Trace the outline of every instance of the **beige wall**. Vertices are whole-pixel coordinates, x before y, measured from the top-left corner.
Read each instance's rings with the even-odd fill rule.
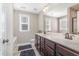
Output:
[[[14,30],[14,36],[18,37],[17,38],[17,44],[20,44],[28,42],[33,38],[34,38],[34,34],[38,31],[38,15],[37,14],[33,14],[28,12],[18,11],[14,10],[14,20],[13,24]],[[19,18],[19,14],[25,14],[30,16],[30,31],[28,32],[20,32],[19,29],[19,21],[20,23]]]
[[[39,28],[39,30],[43,32],[44,30],[44,17],[43,12],[40,12],[38,16],[38,21],[39,19],[38,23],[40,24],[38,24]]]
[[[37,31],[38,33],[38,30],[44,31],[44,19],[46,18],[50,18],[52,21],[52,32],[57,32],[58,31],[57,27],[55,27],[53,23],[54,23],[55,19],[57,22],[57,18],[54,17],[44,16],[43,13],[39,13],[39,15],[37,14],[35,14],[27,12],[16,10],[14,10],[14,17],[13,26],[14,28],[13,29],[14,33],[13,31],[14,35],[15,37],[16,35],[17,39],[16,43],[19,44],[25,43],[28,42],[33,38],[34,38],[34,35]],[[28,32],[20,32],[19,27],[19,21],[20,23],[19,18],[19,14],[23,14],[30,15],[30,22],[31,20],[30,25],[30,31]],[[56,24],[56,26],[57,26],[57,25]]]

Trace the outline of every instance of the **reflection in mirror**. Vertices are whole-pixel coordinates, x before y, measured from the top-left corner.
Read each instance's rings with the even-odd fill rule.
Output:
[[[69,18],[70,22],[69,21],[71,29],[70,30],[72,34],[78,34],[79,32],[79,4],[77,4],[71,7],[70,8],[70,13],[69,11],[70,17],[69,15],[70,20]]]
[[[77,32],[79,35],[79,11],[77,11]]]
[[[48,32],[56,32],[54,33],[58,32],[58,26],[57,28],[58,24],[58,18],[54,17],[46,16],[45,17],[44,21],[45,19],[45,31]]]
[[[58,33],[56,32],[61,33],[71,33],[75,34],[75,33],[79,32],[78,26],[76,25],[78,25],[77,20],[77,16],[75,19],[74,16],[75,15],[78,14],[74,12],[76,11],[70,10],[70,12],[68,12],[69,7],[71,9],[72,6],[77,5],[74,3],[63,3],[65,4],[61,3],[57,4],[59,3],[49,3],[47,7],[46,5],[46,9],[45,7],[46,11],[44,11],[44,16],[46,16],[45,19],[45,25],[44,23],[45,27],[46,28],[44,28],[46,32],[54,32]],[[73,9],[73,8],[72,7],[72,9]],[[74,14],[74,13],[75,13],[76,14]],[[69,17],[69,18],[68,19],[68,17]]]
[[[48,17],[46,17],[45,20],[45,31],[47,32],[51,32],[52,31],[51,27],[52,23],[52,19]]]
[[[77,34],[77,19],[78,18],[74,17],[72,19],[72,34]]]
[[[67,15],[60,17],[59,18],[59,32],[63,33],[67,33],[68,31],[68,27],[67,29],[68,25],[67,16]]]

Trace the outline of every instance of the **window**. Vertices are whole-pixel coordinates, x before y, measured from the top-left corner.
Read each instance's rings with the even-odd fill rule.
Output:
[[[21,14],[19,15],[20,17],[20,31],[26,32],[29,31],[30,26],[28,25],[30,25],[29,22],[29,16],[27,15]]]
[[[60,32],[64,32],[63,33],[67,32],[67,23],[68,25],[67,20],[67,16],[65,17],[63,17],[59,19],[60,21],[59,22],[60,26],[59,24],[60,28]]]
[[[47,32],[51,31],[51,19],[50,18],[46,18],[46,25],[45,23],[46,27],[46,31],[49,31]]]

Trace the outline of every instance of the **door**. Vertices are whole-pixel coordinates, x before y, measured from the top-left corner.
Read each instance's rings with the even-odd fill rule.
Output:
[[[8,3],[3,3],[1,4],[0,2],[0,55],[4,56],[11,55],[12,55],[12,42],[13,34],[12,29],[13,31],[12,27],[13,29],[12,25],[13,15],[13,11],[12,7],[13,9],[12,4]]]
[[[3,9],[3,4],[0,4],[0,56],[7,54],[6,53],[5,49],[6,51],[6,35],[5,32],[6,34],[6,29],[4,28],[6,28],[5,24],[6,26],[5,19],[5,15]]]

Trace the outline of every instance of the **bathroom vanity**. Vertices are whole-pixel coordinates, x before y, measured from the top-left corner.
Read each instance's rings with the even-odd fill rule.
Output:
[[[70,40],[66,39],[65,39],[63,34],[61,35],[62,34],[55,35],[57,34],[46,34],[40,33],[36,33],[35,36],[35,45],[37,49],[42,56],[79,56],[79,40],[77,39]]]

